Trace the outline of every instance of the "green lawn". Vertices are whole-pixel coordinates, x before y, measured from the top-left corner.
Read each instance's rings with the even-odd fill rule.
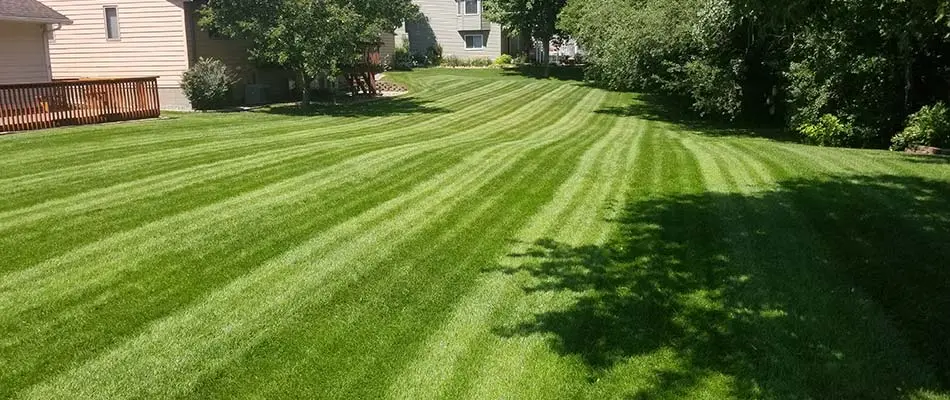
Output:
[[[491,71],[432,70],[393,75],[412,89],[411,95],[305,115],[286,108],[254,113],[175,115],[157,120],[0,136],[0,398],[423,398],[840,399],[950,398],[950,160],[875,151],[825,149],[666,122],[633,95],[600,91],[572,81],[530,79]]]

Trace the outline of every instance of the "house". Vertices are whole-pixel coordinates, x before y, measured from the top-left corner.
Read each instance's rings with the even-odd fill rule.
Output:
[[[35,0],[1,0],[0,5],[0,84],[39,83],[51,81],[50,61],[47,40],[48,33],[72,22],[68,18]]]
[[[279,68],[258,68],[248,60],[247,45],[239,40],[225,39],[198,28],[196,11],[205,1],[197,0],[40,0],[45,4],[59,11],[74,22],[70,25],[64,26],[53,34],[49,42],[51,72],[53,79],[95,78],[116,78],[150,76],[158,76],[159,96],[163,109],[189,109],[190,105],[180,87],[182,74],[201,57],[212,57],[225,61],[240,79],[234,93],[236,102],[260,103],[272,100],[281,100],[289,96],[289,74]]]
[[[493,59],[502,54],[512,54],[520,52],[522,41],[519,37],[511,35],[499,24],[490,22],[483,14],[482,0],[413,0],[419,7],[423,18],[405,23],[405,28],[397,30],[394,41],[394,46],[400,45],[404,37],[409,41],[410,52],[414,54],[425,54],[437,46],[441,47],[443,57],[453,56],[461,58],[486,58]]]

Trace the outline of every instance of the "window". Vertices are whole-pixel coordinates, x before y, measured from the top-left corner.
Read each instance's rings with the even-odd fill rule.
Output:
[[[466,50],[478,50],[484,48],[484,35],[480,34],[475,35],[464,35]]]
[[[104,7],[105,22],[106,32],[106,36],[108,40],[119,40],[120,38],[119,24],[117,12],[117,7],[113,6]]]
[[[476,15],[480,13],[480,0],[458,0],[459,8],[459,14],[472,15]]]

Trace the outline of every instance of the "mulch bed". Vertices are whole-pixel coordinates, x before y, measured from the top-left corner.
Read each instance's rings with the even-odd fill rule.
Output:
[[[905,150],[906,153],[922,155],[950,155],[950,149],[944,149],[935,147],[923,146],[915,146],[917,147],[912,147]]]

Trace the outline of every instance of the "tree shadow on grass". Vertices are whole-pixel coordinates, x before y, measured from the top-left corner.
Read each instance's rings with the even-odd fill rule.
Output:
[[[585,69],[581,66],[551,66],[546,74],[543,66],[533,65],[522,65],[514,67],[506,68],[501,72],[505,76],[520,76],[537,79],[551,79],[563,81],[572,81],[588,83],[585,77]]]
[[[787,181],[776,190],[755,195],[712,193],[662,198],[630,204],[621,219],[619,236],[607,245],[575,247],[543,239],[522,255],[527,265],[506,272],[532,276],[524,291],[577,299],[571,305],[538,313],[528,319],[494,330],[501,336],[544,335],[559,354],[582,359],[594,377],[608,376],[614,367],[671,348],[682,362],[653,368],[654,382],[624,396],[631,398],[681,398],[711,375],[731,376],[728,394],[740,398],[842,398],[889,399],[920,391],[947,393],[950,385],[950,268],[946,257],[950,239],[950,185],[944,182],[893,176]]]
[[[950,164],[950,156],[944,155],[911,155],[909,154],[902,157],[903,160],[913,163],[924,164],[932,164],[943,165]]]
[[[256,112],[289,116],[308,117],[317,116],[352,117],[377,117],[414,114],[435,114],[450,113],[451,111],[441,107],[430,105],[430,101],[418,99],[410,96],[399,96],[397,97],[379,97],[359,100],[347,103],[345,99],[341,97],[340,104],[314,104],[307,108],[302,108],[295,104],[280,105],[266,107],[256,110]]]
[[[700,117],[692,108],[688,101],[672,97],[645,93],[636,95],[632,103],[625,106],[603,108],[596,111],[598,113],[626,117],[635,117],[641,119],[666,123],[678,129],[706,136],[723,136],[760,137],[785,142],[801,142],[800,138],[793,132],[788,131],[773,122],[731,121],[722,119]]]

